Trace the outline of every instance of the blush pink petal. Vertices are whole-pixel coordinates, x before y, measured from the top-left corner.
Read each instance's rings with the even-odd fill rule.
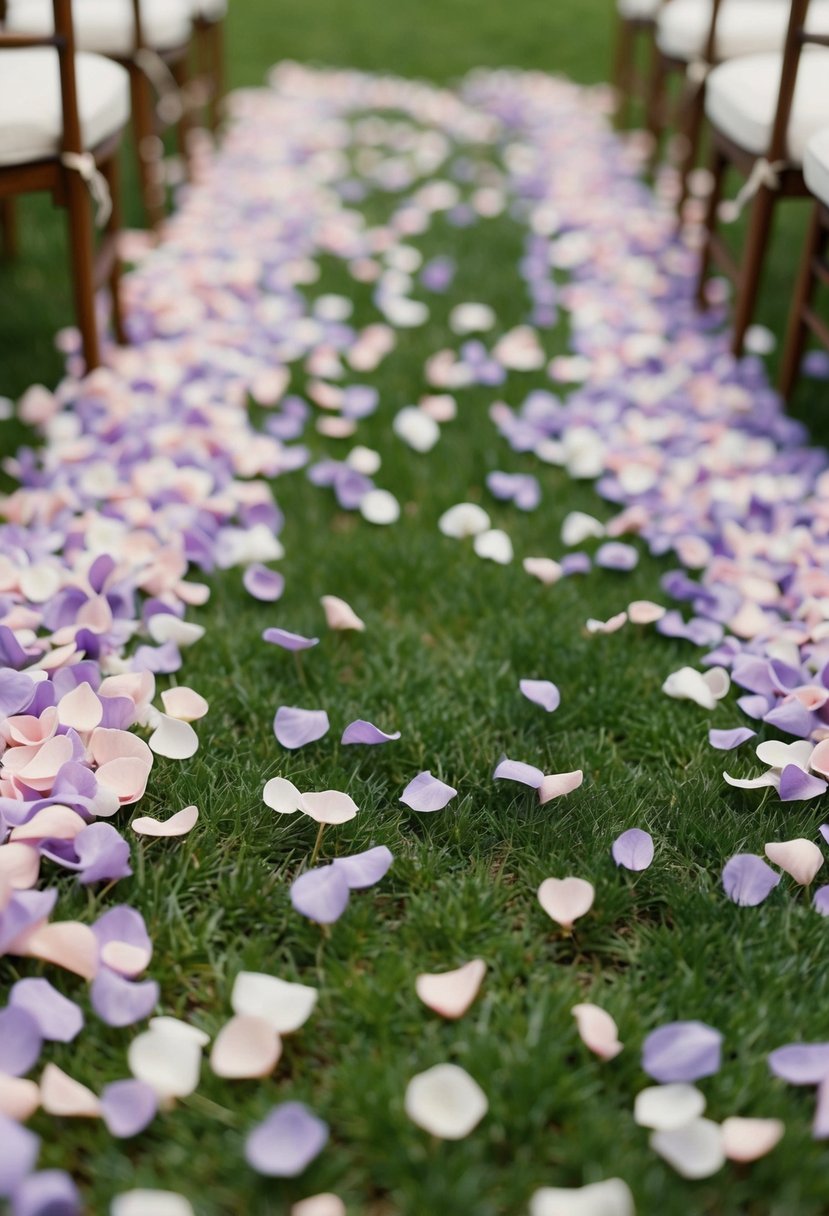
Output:
[[[346,601],[336,596],[326,595],[321,597],[321,602],[325,615],[327,624],[329,629],[344,631],[348,630],[365,631],[365,623],[354,611]]]
[[[805,838],[798,838],[786,841],[766,843],[764,851],[769,860],[790,875],[800,885],[810,885],[823,863],[823,856],[818,846]]]
[[[102,767],[116,760],[129,759],[138,759],[151,767],[153,760],[153,755],[147,743],[131,732],[118,729],[98,727],[93,733],[89,745],[92,758],[97,766]]]
[[[152,953],[149,949],[122,941],[113,940],[105,943],[101,948],[100,959],[108,967],[119,974],[128,978],[134,978],[143,972],[149,964]]]
[[[351,797],[342,791],[332,790],[307,793],[302,796],[301,810],[318,823],[332,825],[342,825],[357,816],[358,808]]]
[[[39,792],[47,792],[51,789],[58,771],[63,764],[71,760],[73,755],[73,747],[71,739],[66,735],[59,735],[49,739],[40,746],[36,753],[23,768],[18,771],[17,775],[24,784]]]
[[[628,615],[626,611],[622,611],[604,621],[593,618],[589,618],[586,623],[586,628],[589,633],[594,634],[609,634],[614,633],[620,629],[627,623]]]
[[[523,560],[523,567],[526,572],[546,585],[553,585],[560,580],[563,574],[561,565],[552,559],[541,557],[529,557]]]
[[[11,889],[20,890],[32,888],[37,883],[40,867],[40,855],[37,849],[22,843],[8,843],[0,848],[0,886],[7,884]]]
[[[415,986],[418,997],[430,1009],[448,1019],[457,1019],[463,1016],[476,998],[486,972],[486,965],[482,959],[474,959],[457,969],[440,973],[423,973],[417,977]]]
[[[48,1114],[65,1117],[89,1117],[96,1118],[100,1116],[100,1104],[97,1097],[92,1091],[69,1076],[54,1064],[50,1063],[44,1069],[40,1082],[40,1100],[42,1109]]]
[[[636,625],[644,625],[654,623],[661,619],[665,614],[666,608],[649,600],[638,600],[630,603],[627,610],[629,620]]]
[[[616,1057],[623,1049],[623,1045],[619,1040],[617,1027],[614,1020],[606,1011],[591,1003],[581,1003],[574,1006],[571,1011],[576,1020],[578,1032],[585,1045],[601,1059],[608,1061]]]
[[[139,817],[132,821],[131,826],[132,830],[141,835],[153,837],[177,837],[185,835],[191,831],[199,819],[199,812],[197,806],[191,805],[175,813],[166,820],[157,820],[148,816]]]
[[[21,842],[47,840],[73,840],[87,825],[85,820],[77,813],[64,805],[54,804],[41,809],[25,823],[13,829],[10,835],[11,842]]]
[[[201,719],[207,714],[209,707],[207,700],[188,686],[178,686],[162,691],[161,698],[165,711],[170,717],[187,722],[191,722]]]
[[[88,683],[82,683],[61,698],[57,706],[59,722],[66,727],[71,727],[82,733],[90,732],[100,725],[103,715],[103,708],[100,699]]]
[[[40,1092],[38,1084],[30,1079],[8,1076],[0,1073],[0,1114],[17,1122],[24,1122],[30,1118],[38,1108],[40,1104]]]
[[[578,877],[570,876],[563,879],[549,878],[543,881],[538,890],[538,899],[541,906],[548,916],[569,931],[576,920],[586,914],[592,906],[595,898],[595,890],[591,883]]]
[[[89,927],[79,922],[66,921],[49,923],[39,926],[26,936],[17,953],[51,962],[88,980],[94,979],[100,965],[97,939]]]
[[[581,786],[583,782],[583,770],[575,770],[575,771],[557,774],[548,774],[544,776],[538,788],[539,801],[542,805],[553,799],[570,793]]]
[[[112,760],[100,767],[95,774],[98,782],[117,797],[120,804],[127,805],[139,801],[144,794],[152,765],[142,759],[126,757],[125,758]]]
[[[236,1014],[220,1030],[214,1041],[210,1057],[211,1068],[217,1076],[233,1079],[255,1078],[269,1076],[281,1056],[281,1039],[269,1021],[261,1017],[242,1014]]]
[[[729,1117],[722,1122],[721,1127],[724,1153],[728,1159],[742,1163],[752,1162],[768,1154],[780,1142],[785,1130],[785,1125],[781,1120],[756,1118]]]
[[[813,772],[818,773],[819,775],[829,779],[829,737],[818,743],[812,752],[810,757],[809,764]]]
[[[340,1197],[330,1192],[326,1192],[311,1196],[292,1205],[289,1216],[347,1216],[346,1206]]]

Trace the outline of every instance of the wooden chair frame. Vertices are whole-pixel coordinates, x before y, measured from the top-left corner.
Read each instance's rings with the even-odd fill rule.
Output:
[[[814,334],[825,347],[829,350],[829,326],[814,309],[814,297],[819,283],[829,288],[829,207],[815,199],[791,307],[779,375],[779,389],[784,399],[790,398],[799,377],[802,360],[809,335]]]
[[[712,126],[712,161],[713,188],[709,196],[705,223],[706,235],[701,254],[697,288],[697,303],[705,308],[705,280],[712,262],[735,283],[736,291],[731,347],[734,356],[742,355],[745,334],[755,312],[763,262],[769,238],[775,203],[779,197],[804,197],[808,195],[801,168],[786,165],[776,173],[776,186],[763,182],[752,199],[747,232],[741,259],[733,255],[717,228],[724,176],[728,167],[735,167],[746,179],[760,161],[765,160],[770,164],[785,162],[788,131],[802,47],[806,42],[829,46],[829,36],[807,33],[804,26],[810,0],[791,0],[790,16],[784,49],[776,110],[768,149],[761,157],[739,146]]]
[[[125,341],[120,296],[120,265],[116,243],[121,223],[117,152],[123,132],[118,132],[93,149],[84,149],[79,118],[75,66],[75,53],[70,0],[53,0],[55,35],[46,37],[0,32],[0,49],[53,47],[58,54],[63,118],[61,147],[58,155],[17,165],[0,165],[0,200],[3,204],[3,218],[12,217],[11,238],[14,243],[12,202],[18,194],[45,191],[51,193],[55,203],[67,208],[70,258],[75,309],[87,372],[100,365],[100,347],[95,304],[95,289],[108,282],[113,301],[113,326],[118,342]],[[109,186],[112,208],[97,255],[94,242],[92,203],[89,191],[79,172],[63,163],[64,154],[79,155],[90,152]]]
[[[656,70],[655,20],[651,18],[630,18],[623,15],[617,7],[617,25],[612,76],[612,84],[618,99],[616,114],[616,126],[625,126],[629,120],[631,107],[634,100],[642,100],[649,115],[651,110],[653,81]],[[650,73],[646,79],[637,71],[635,59],[639,41],[645,41],[651,62]]]
[[[198,16],[194,22],[194,36],[196,67],[195,83],[203,86],[207,109],[208,125],[213,132],[217,131],[221,120],[223,99],[225,94],[225,18],[211,20],[203,16]]]

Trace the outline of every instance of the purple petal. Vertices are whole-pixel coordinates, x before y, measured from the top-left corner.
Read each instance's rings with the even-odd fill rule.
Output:
[[[829,885],[823,885],[816,890],[813,899],[813,906],[818,913],[823,916],[829,916]]]
[[[761,857],[751,854],[736,854],[726,864],[722,873],[723,885],[726,893],[733,902],[739,906],[753,907],[763,902],[780,881],[781,875],[770,868]]]
[[[100,1095],[101,1113],[106,1126],[112,1136],[119,1138],[129,1138],[143,1131],[154,1120],[158,1107],[158,1101],[156,1093],[146,1082],[131,1078],[110,1083],[103,1088]]]
[[[57,991],[46,978],[22,978],[14,984],[9,995],[9,1006],[25,1009],[35,1021],[43,1039],[52,1041],[71,1042],[84,1026],[84,1018],[80,1007]]]
[[[786,764],[781,773],[779,791],[781,802],[806,800],[819,796],[827,790],[827,782],[807,772],[795,764]]]
[[[132,872],[129,862],[130,846],[110,823],[94,823],[82,829],[73,841],[74,849],[78,859],[80,872],[78,876],[80,882],[85,885],[102,881],[111,881],[130,876]]]
[[[308,871],[299,876],[293,883],[290,890],[291,903],[297,912],[318,923],[327,924],[335,922],[344,912],[349,900],[349,884],[345,873],[333,865],[326,865]]]
[[[825,1078],[817,1087],[817,1097],[814,1117],[812,1125],[812,1139],[823,1140],[829,1138],[829,1083]]]
[[[527,699],[543,708],[549,712],[555,711],[560,705],[560,692],[554,683],[546,680],[522,679],[519,683],[519,688],[521,692]]]
[[[759,694],[749,694],[737,698],[737,705],[748,717],[759,720],[764,718],[769,709],[769,700],[765,695]]]
[[[661,1083],[690,1082],[716,1073],[720,1069],[722,1035],[710,1026],[698,1021],[679,1021],[662,1026],[647,1036],[642,1048],[642,1067],[652,1078]]]
[[[245,1157],[249,1165],[259,1173],[276,1177],[297,1177],[321,1151],[327,1142],[329,1135],[328,1126],[300,1102],[286,1102],[272,1109],[268,1116],[248,1135],[245,1145]]]
[[[714,749],[727,751],[734,749],[751,738],[756,737],[756,732],[745,726],[724,730],[709,729],[709,743]]]
[[[262,564],[256,563],[246,568],[243,577],[243,584],[245,588],[252,597],[263,602],[274,602],[279,600],[283,593],[285,584],[284,576],[280,572],[271,570]]]
[[[819,723],[815,714],[807,709],[796,698],[791,701],[780,703],[766,713],[763,721],[799,738],[808,738],[813,730]]]
[[[392,864],[393,856],[390,850],[385,846],[377,846],[366,851],[347,857],[334,859],[333,867],[343,875],[350,890],[367,888],[373,886],[383,878]]]
[[[91,927],[101,949],[110,942],[122,942],[152,953],[152,944],[143,918],[138,911],[128,905],[116,905],[102,914]]]
[[[329,719],[325,710],[309,710],[297,707],[280,706],[274,718],[274,732],[278,742],[288,749],[297,749],[322,738],[329,731]]]
[[[357,719],[346,727],[341,738],[341,744],[363,744],[370,745],[381,744],[397,740],[401,737],[400,732],[386,733],[367,720]]]
[[[32,1068],[39,1058],[42,1047],[42,1036],[38,1023],[29,1011],[19,1006],[10,1005],[0,1011],[0,1072],[12,1076],[22,1076]]]
[[[0,720],[20,713],[29,706],[35,692],[35,683],[30,677],[9,667],[2,667],[0,671]]]
[[[504,758],[498,764],[493,774],[493,779],[500,780],[511,780],[538,789],[542,784],[544,777],[543,772],[534,766],[525,763]]]
[[[825,842],[829,843],[829,824],[824,824],[819,827],[820,834],[823,838]]]
[[[613,858],[617,865],[632,871],[643,871],[651,865],[654,854],[654,846],[652,836],[645,831],[637,828],[631,828],[621,834],[614,842],[611,849]]]
[[[80,1195],[71,1175],[61,1170],[53,1169],[33,1173],[26,1177],[14,1191],[11,1206],[11,1216],[79,1216],[84,1211]]]
[[[264,641],[278,646],[292,652],[310,649],[318,644],[319,638],[309,638],[280,628],[272,627],[263,631],[262,637]]]
[[[150,1016],[158,1002],[160,985],[154,980],[135,982],[121,976],[104,965],[92,982],[90,993],[91,1004],[95,1012],[108,1026],[119,1027],[131,1025]]]
[[[561,559],[560,564],[562,572],[565,576],[577,574],[585,574],[589,573],[592,567],[591,559],[587,553],[579,552],[565,554]]]
[[[10,1118],[0,1114],[0,1197],[8,1198],[34,1169],[40,1149],[40,1140],[36,1135]]]
[[[829,1076],[829,1042],[821,1043],[795,1043],[784,1046],[770,1053],[768,1057],[768,1063],[772,1074],[792,1085],[816,1085]]]
[[[629,571],[635,568],[639,559],[638,551],[631,545],[620,542],[611,541],[601,545],[594,556],[595,563],[602,568],[623,571]]]
[[[434,812],[443,809],[457,793],[454,788],[432,776],[429,771],[423,771],[411,780],[404,790],[400,797],[400,801],[414,810],[420,812]]]

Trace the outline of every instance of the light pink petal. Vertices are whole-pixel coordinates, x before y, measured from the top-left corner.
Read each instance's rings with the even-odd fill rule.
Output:
[[[767,843],[764,850],[769,860],[789,874],[801,885],[809,885],[823,864],[823,856],[818,846],[805,838],[797,838],[788,841]]]
[[[555,798],[568,794],[581,786],[583,782],[583,770],[575,770],[575,771],[557,774],[548,774],[544,776],[542,781],[538,788],[539,801],[542,805]]]
[[[19,842],[48,840],[73,840],[87,825],[86,821],[76,812],[61,804],[52,804],[39,811],[27,822],[13,829],[10,835],[11,842]]]
[[[440,973],[423,973],[416,978],[416,992],[421,1001],[435,1012],[448,1019],[457,1019],[465,1014],[475,999],[485,976],[486,964],[480,959],[474,959],[457,969]]]
[[[0,1074],[0,1114],[19,1122],[23,1122],[29,1119],[40,1106],[40,1092],[38,1084],[28,1078],[13,1077]]]
[[[648,600],[638,600],[630,603],[627,610],[629,619],[633,624],[642,625],[654,623],[662,618],[666,611],[665,607]]]
[[[365,631],[365,623],[354,611],[346,601],[336,596],[324,595],[320,601],[324,610],[328,627],[333,630],[346,630]]]
[[[191,805],[173,814],[169,819],[161,821],[151,817],[145,816],[134,819],[130,825],[133,831],[141,835],[153,837],[176,837],[185,835],[190,832],[197,822],[199,817],[199,812],[197,806]]]
[[[98,970],[99,963],[97,939],[89,927],[79,922],[66,921],[43,924],[34,929],[23,941],[19,953],[58,965],[88,980],[93,979]]]
[[[35,755],[18,772],[19,778],[29,787],[40,792],[48,792],[51,788],[61,766],[73,758],[73,743],[67,735],[59,735],[46,740],[38,749]]]
[[[608,634],[615,633],[625,625],[628,619],[627,611],[622,611],[604,621],[593,618],[589,618],[586,622],[586,628],[589,633],[594,634]]]
[[[319,823],[334,825],[344,824],[354,818],[358,812],[358,808],[350,796],[343,792],[335,790],[307,793],[302,796],[301,809],[310,817]]]
[[[563,572],[561,565],[552,559],[541,557],[529,557],[523,560],[523,567],[526,572],[546,585],[553,585],[561,579]]]
[[[161,699],[165,711],[170,717],[187,722],[199,720],[207,714],[209,707],[206,699],[189,687],[179,686],[165,690],[161,694]]]
[[[565,929],[570,930],[575,920],[586,914],[592,906],[595,898],[595,890],[591,883],[578,877],[570,876],[563,879],[549,878],[543,881],[538,890],[538,899],[543,909],[548,915]]]
[[[155,754],[174,760],[181,760],[191,758],[198,749],[199,741],[196,732],[188,722],[162,714],[161,719],[148,741],[151,749]]]
[[[721,1126],[724,1153],[728,1159],[742,1163],[752,1162],[769,1153],[777,1144],[784,1134],[785,1126],[781,1120],[756,1118],[729,1117],[724,1120]]]
[[[619,1040],[617,1027],[615,1021],[606,1011],[591,1003],[580,1003],[573,1007],[571,1011],[576,1020],[579,1035],[586,1046],[603,1060],[611,1060],[622,1051],[623,1045]]]
[[[63,726],[73,728],[82,733],[90,732],[100,725],[103,715],[103,708],[99,697],[88,683],[82,683],[61,698],[57,705],[59,721]]]
[[[330,1192],[324,1192],[307,1198],[292,1205],[289,1216],[347,1216],[346,1206],[340,1197]]]
[[[119,974],[128,978],[134,978],[143,972],[149,964],[152,954],[151,950],[145,947],[133,945],[127,942],[113,940],[105,943],[101,949],[100,956],[102,962],[111,969]]]
[[[96,765],[103,767],[114,761],[127,758],[138,759],[151,767],[153,759],[152,753],[146,742],[130,731],[99,727],[94,731],[90,741],[90,751]],[[114,691],[109,695],[130,695],[125,691]]]
[[[48,1063],[44,1069],[40,1082],[40,1100],[42,1108],[47,1114],[65,1117],[89,1117],[96,1118],[100,1116],[100,1104],[97,1097],[92,1091],[69,1076],[54,1064]]]
[[[26,844],[8,843],[0,848],[0,887],[5,885],[14,890],[30,889],[37,883],[40,867],[40,855],[37,849]]]
[[[214,1040],[210,1058],[211,1067],[216,1075],[227,1078],[239,1079],[269,1076],[281,1056],[281,1039],[269,1021],[260,1017],[242,1014],[236,1014],[224,1025]]]
[[[102,765],[96,772],[96,777],[99,783],[114,794],[123,806],[139,801],[144,794],[152,765],[142,759],[128,758],[116,759]]]

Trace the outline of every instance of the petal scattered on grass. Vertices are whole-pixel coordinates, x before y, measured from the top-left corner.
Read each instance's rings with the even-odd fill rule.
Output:
[[[327,625],[329,629],[340,631],[365,631],[365,623],[354,611],[346,601],[336,596],[326,595],[321,597],[321,603],[324,610]]]
[[[586,914],[592,906],[595,898],[595,890],[591,883],[581,878],[570,876],[562,879],[552,877],[544,880],[538,890],[538,900],[546,914],[566,930],[571,930],[575,921]]]
[[[762,903],[780,882],[780,875],[771,869],[762,858],[753,854],[736,854],[726,863],[722,875],[723,886],[728,897],[738,906],[753,907]]]
[[[263,630],[262,637],[264,641],[292,652],[302,651],[315,647],[319,642],[319,638],[300,635],[281,628],[273,627]]]
[[[110,1216],[194,1216],[193,1206],[183,1195],[175,1192],[153,1189],[137,1188],[117,1195],[113,1200],[110,1210]]]
[[[746,727],[738,727],[733,729],[723,730],[709,729],[709,742],[712,747],[718,750],[731,750],[739,746],[743,743],[756,736],[756,732]]]
[[[474,959],[459,968],[441,973],[424,973],[417,976],[415,984],[417,995],[426,1006],[447,1019],[458,1019],[466,1013],[478,994],[486,972],[486,964],[480,959]]]
[[[699,1021],[678,1021],[661,1026],[646,1037],[642,1050],[642,1069],[659,1083],[691,1082],[716,1073],[720,1067],[723,1036],[713,1028]]]
[[[351,797],[344,792],[336,790],[328,790],[317,792],[310,792],[303,794],[301,808],[303,812],[318,823],[332,825],[341,825],[354,819],[358,813],[358,807]]]
[[[12,987],[9,996],[9,1006],[25,1009],[35,1021],[43,1039],[67,1043],[72,1041],[84,1026],[83,1012],[78,1005],[57,991],[46,978],[27,977],[17,981]]]
[[[558,688],[549,680],[521,679],[519,683],[520,691],[527,699],[540,706],[548,712],[553,712],[559,707],[561,698]]]
[[[259,1173],[267,1176],[292,1178],[298,1176],[323,1149],[329,1138],[328,1126],[300,1102],[286,1102],[270,1110],[270,1114],[248,1135],[245,1145],[245,1157],[249,1165]]]
[[[428,1133],[441,1139],[454,1140],[463,1139],[472,1132],[487,1112],[488,1102],[483,1090],[465,1070],[454,1064],[447,1063],[437,1065],[413,1077],[407,1086],[404,1103],[406,1113],[411,1120]]]
[[[538,789],[539,802],[543,805],[556,798],[567,795],[572,792],[583,784],[583,771],[579,769],[569,772],[544,775]]]
[[[316,741],[323,737],[329,731],[329,719],[325,710],[310,710],[298,707],[279,706],[274,721],[274,731],[277,741],[286,748],[294,750]]]
[[[199,812],[197,806],[188,806],[177,812],[165,820],[158,820],[148,816],[137,817],[130,825],[133,831],[140,835],[159,838],[164,837],[178,837],[188,834],[195,826],[199,817]]]
[[[535,1191],[530,1200],[528,1216],[635,1216],[634,1199],[629,1187],[622,1179],[613,1178],[575,1188],[543,1187]]]
[[[750,1163],[770,1153],[783,1137],[785,1126],[781,1120],[757,1118],[729,1117],[724,1120],[721,1126],[723,1148],[726,1158],[741,1163]]]
[[[284,577],[280,572],[272,570],[260,563],[254,563],[246,568],[243,575],[243,585],[250,595],[257,600],[270,603],[278,601],[283,594],[285,583]]]
[[[810,885],[823,864],[823,855],[817,845],[803,837],[786,841],[766,843],[765,852],[769,860],[789,874],[800,885]]]
[[[366,745],[378,745],[398,740],[402,735],[399,731],[386,733],[369,721],[358,718],[346,727],[341,738],[341,743],[345,745],[361,744]]]
[[[634,1120],[638,1125],[655,1130],[671,1130],[682,1126],[701,1116],[705,1109],[705,1097],[699,1089],[689,1083],[669,1083],[662,1085],[648,1087],[637,1094],[634,1105]]]
[[[231,1007],[236,1014],[252,1016],[267,1021],[275,1032],[281,1035],[295,1032],[303,1026],[315,1008],[318,995],[317,989],[306,985],[285,981],[278,977],[260,973],[243,971],[236,976],[231,996]]]
[[[327,865],[307,871],[294,880],[290,890],[291,903],[297,912],[320,924],[330,924],[335,922],[344,912],[349,900],[350,890],[346,877],[341,870],[332,865]]]
[[[581,1003],[574,1006],[571,1011],[576,1020],[579,1035],[586,1046],[603,1060],[608,1061],[616,1057],[623,1049],[623,1044],[619,1041],[617,1023],[606,1011],[591,1003]]]
[[[216,1075],[228,1079],[245,1079],[269,1076],[281,1056],[281,1040],[270,1021],[255,1015],[237,1013],[221,1029],[214,1040],[210,1056],[211,1068]]]
[[[141,1133],[155,1118],[158,1108],[158,1098],[152,1087],[136,1079],[126,1079],[110,1083],[102,1089],[100,1099],[100,1110],[101,1116],[110,1134],[117,1138],[129,1138]]]
[[[457,795],[457,790],[435,777],[428,770],[420,773],[408,783],[399,800],[413,810],[424,813],[435,812],[444,809],[449,802]]]
[[[818,1085],[829,1076],[829,1041],[818,1043],[793,1043],[777,1049],[769,1054],[768,1061],[771,1072],[780,1079],[795,1085]]]
[[[631,828],[622,833],[612,844],[611,852],[616,865],[635,872],[646,870],[652,864],[654,853],[654,847],[653,840],[649,833],[637,828]]]
[[[374,885],[382,879],[388,871],[393,861],[393,855],[386,846],[376,846],[360,853],[334,859],[332,864],[345,878],[350,890],[365,889]]]
[[[64,1117],[77,1117],[98,1118],[100,1114],[100,1102],[96,1095],[87,1087],[72,1078],[54,1064],[48,1063],[44,1069],[40,1081],[40,1095],[41,1107],[47,1114]]]
[[[650,1141],[651,1147],[683,1178],[694,1180],[710,1177],[721,1169],[726,1160],[721,1128],[711,1120],[698,1118],[678,1128],[653,1132]]]

